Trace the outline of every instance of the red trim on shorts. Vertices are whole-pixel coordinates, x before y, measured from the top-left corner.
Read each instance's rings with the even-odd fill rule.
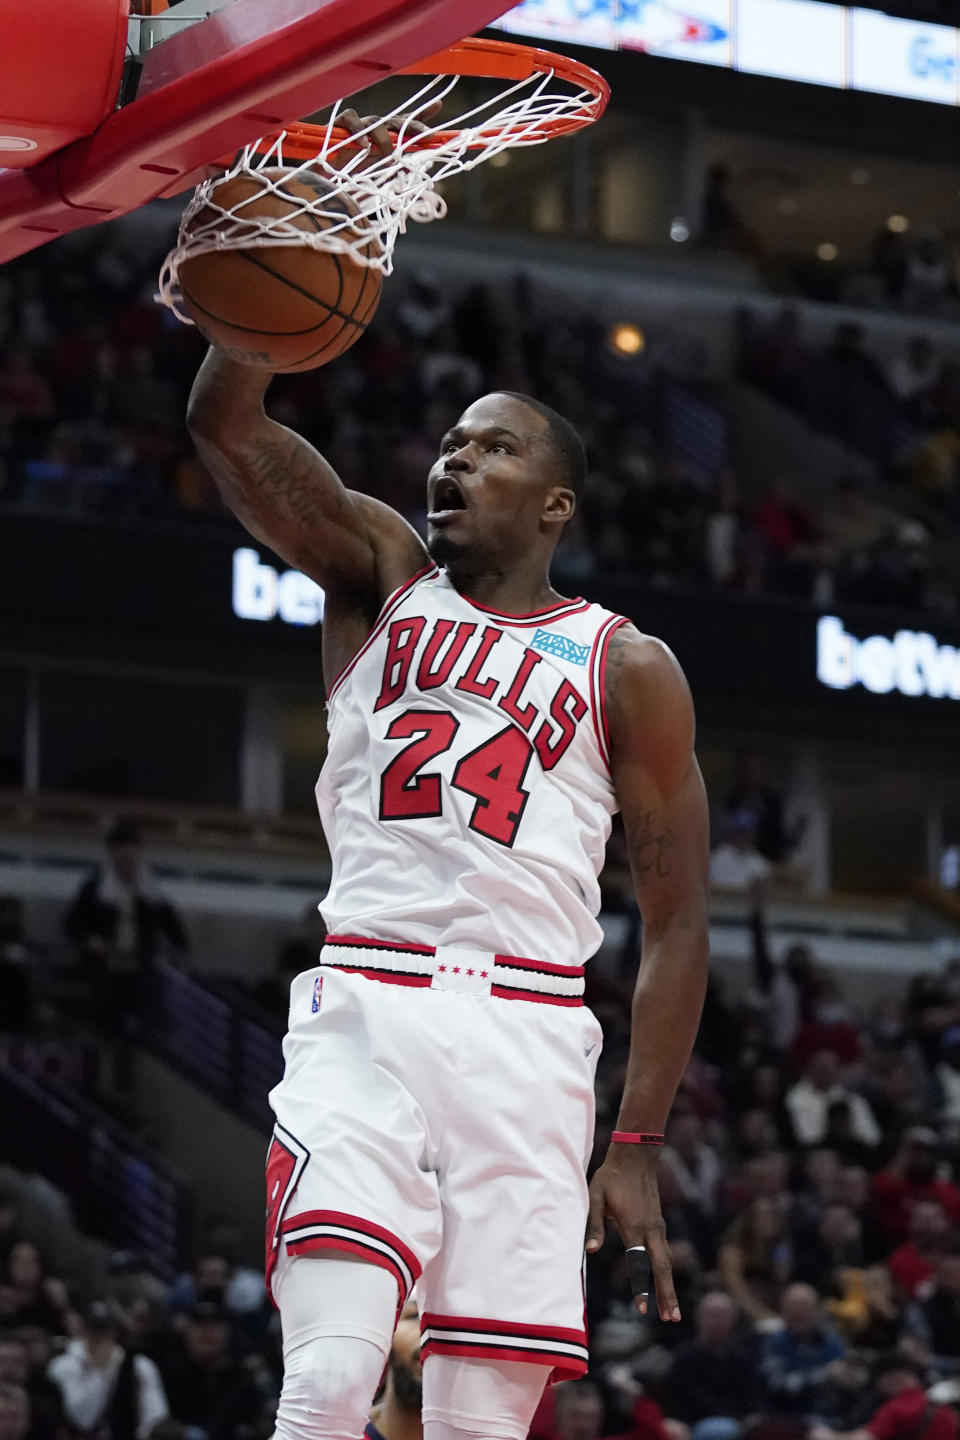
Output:
[[[527,958],[496,954],[494,958],[496,963],[521,970],[550,975],[555,975],[570,978],[578,978],[583,976],[585,969],[584,965],[570,966],[557,963],[539,961]]]
[[[552,1346],[550,1342],[563,1342],[586,1350],[586,1332],[562,1327],[529,1325],[465,1317],[440,1316],[428,1312],[421,1317],[421,1333],[431,1332],[422,1344],[421,1357],[437,1354],[478,1358],[507,1359],[552,1366],[551,1382],[577,1378],[588,1371],[587,1355],[571,1355]],[[522,1338],[538,1342],[530,1348],[509,1343]],[[445,1331],[458,1332],[457,1338],[447,1339],[441,1332]],[[475,1341],[464,1336],[476,1336]]]
[[[288,1230],[302,1228],[311,1224],[332,1224],[355,1229],[382,1241],[393,1247],[402,1261],[407,1265],[415,1280],[421,1276],[422,1268],[413,1251],[393,1232],[375,1222],[349,1213],[329,1210],[312,1210],[288,1217],[280,1229],[284,1235]]]
[[[315,1210],[288,1217],[281,1227],[281,1235],[289,1255],[300,1256],[326,1250],[346,1251],[389,1271],[396,1280],[402,1300],[407,1298],[414,1282],[421,1276],[422,1268],[414,1253],[393,1232],[364,1218],[338,1211]],[[315,1228],[317,1233],[292,1240],[288,1238],[293,1232]],[[349,1234],[323,1233],[325,1227],[334,1227]]]
[[[553,1005],[572,1007],[582,1006],[584,1002],[582,996],[563,996],[549,995],[527,990],[515,988],[495,983],[491,985],[490,994],[495,997],[511,1000],[524,1000]]]
[[[358,947],[372,949],[380,949],[405,953],[413,953],[431,956],[435,955],[435,947],[411,943],[370,939],[358,936],[337,934],[327,935],[324,941],[324,945],[338,945],[346,947]]]
[[[421,1360],[426,1360],[431,1354],[471,1358],[488,1358],[494,1360],[508,1360],[552,1366],[549,1384],[581,1378],[588,1372],[588,1362],[567,1356],[559,1356],[553,1352],[488,1344],[439,1341],[430,1339],[421,1346]]]
[[[327,693],[328,702],[333,698],[336,691],[341,687],[360,659],[383,629],[399,602],[418,583],[429,575],[439,573],[437,567],[431,563],[423,568],[398,587],[387,597],[371,632],[355,655],[333,680]]]
[[[571,1344],[586,1345],[586,1336],[583,1330],[573,1328],[500,1321],[475,1317],[445,1315],[426,1311],[420,1318],[421,1331],[427,1328],[449,1329],[536,1339],[564,1341]]]
[[[287,1243],[287,1253],[296,1256],[303,1256],[325,1251],[333,1251],[351,1254],[387,1271],[392,1275],[397,1284],[400,1297],[405,1300],[410,1293],[405,1276],[396,1262],[383,1252],[359,1240],[353,1241],[341,1236],[318,1235],[295,1243]]]
[[[424,988],[432,985],[432,974],[425,975],[367,968],[361,966],[335,962],[324,962],[322,969],[334,968],[341,972],[360,975],[368,979],[395,984]]]
[[[626,617],[614,616],[602,626],[595,637],[589,663],[590,677],[591,710],[594,729],[601,754],[609,768],[610,762],[609,727],[606,711],[605,690],[605,678],[609,640],[617,629],[631,622]]]

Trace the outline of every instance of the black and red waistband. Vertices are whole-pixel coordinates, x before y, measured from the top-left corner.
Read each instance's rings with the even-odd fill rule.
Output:
[[[319,964],[385,983],[531,1001],[562,1006],[583,1005],[584,966],[550,962],[451,945],[436,946],[339,934],[327,935]]]

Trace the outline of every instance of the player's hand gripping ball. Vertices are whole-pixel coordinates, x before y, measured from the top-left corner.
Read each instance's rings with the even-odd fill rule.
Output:
[[[348,254],[305,246],[260,246],[211,252],[186,259],[178,269],[183,306],[207,339],[240,362],[279,373],[314,369],[342,355],[361,337],[379,305],[383,273]],[[215,196],[225,210],[242,204],[241,217],[250,220],[283,218],[309,235],[345,218],[355,220],[349,237],[363,240],[368,225],[349,196],[310,170],[285,171],[274,167],[259,173],[280,184],[266,189],[254,174],[238,175],[220,182]],[[360,117],[350,108],[337,115],[337,127],[358,135],[372,162],[392,153],[395,133],[403,127],[411,135],[423,134],[443,106],[435,100],[414,121],[401,111],[387,121],[375,116]],[[382,252],[379,237],[371,230],[360,251],[363,256],[376,257]],[[299,209],[304,199],[319,199],[329,216]],[[214,219],[214,212],[201,211],[193,222],[197,227]]]
[[[382,289],[383,273],[348,254],[298,245],[256,246],[197,254],[181,263],[179,277],[183,306],[205,337],[239,362],[276,372],[295,372],[322,366],[345,352],[359,339],[377,309]],[[322,199],[322,209],[333,216],[358,217],[351,239],[360,234],[365,224],[351,199],[315,173],[273,168],[261,172],[277,185],[267,189],[253,173],[222,181],[216,192],[217,203],[226,210],[242,205],[238,218],[252,221],[283,218],[305,233],[320,231],[333,222],[324,215],[301,209],[304,200]],[[381,244],[372,230],[362,252],[375,257]],[[214,213],[201,209],[193,224],[208,224]]]

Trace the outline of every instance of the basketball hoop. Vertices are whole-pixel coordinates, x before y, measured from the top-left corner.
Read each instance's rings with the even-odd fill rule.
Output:
[[[186,323],[192,323],[179,306],[178,271],[185,260],[212,251],[302,245],[350,255],[357,263],[392,273],[395,242],[410,221],[422,223],[445,217],[447,206],[436,186],[510,148],[533,146],[586,127],[602,115],[610,95],[606,81],[590,67],[561,55],[507,41],[468,38],[398,73],[432,77],[407,101],[356,134],[336,122],[344,104],[338,101],[325,125],[298,124],[249,144],[225,174],[198,186],[182,218],[177,244],[167,257],[161,273],[158,299]],[[435,101],[446,102],[464,75],[510,82],[492,97],[471,106],[439,127],[420,119]],[[304,199],[294,210],[286,203],[282,219],[249,214],[251,206],[269,192],[281,192],[292,171],[303,181],[320,175],[325,183],[315,199]],[[256,179],[256,189],[230,208],[217,202],[218,189],[239,176]],[[372,158],[368,136],[380,123],[392,126],[393,153]],[[294,222],[311,215],[318,223],[306,231]],[[337,203],[342,194],[351,204]]]

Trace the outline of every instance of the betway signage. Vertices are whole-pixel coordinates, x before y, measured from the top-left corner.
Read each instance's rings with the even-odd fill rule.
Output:
[[[299,626],[314,626],[322,620],[324,608],[324,591],[306,576],[292,569],[280,572],[262,560],[255,549],[243,547],[233,553],[232,582],[232,607],[235,615],[243,620],[269,621],[277,617],[287,624]]]
[[[889,636],[874,634],[860,639],[849,633],[837,616],[825,615],[819,618],[817,628],[816,668],[818,681],[834,690],[847,690],[859,685],[874,694],[883,695],[895,692],[903,696],[960,700],[960,649],[940,642],[928,632],[902,629]]]

